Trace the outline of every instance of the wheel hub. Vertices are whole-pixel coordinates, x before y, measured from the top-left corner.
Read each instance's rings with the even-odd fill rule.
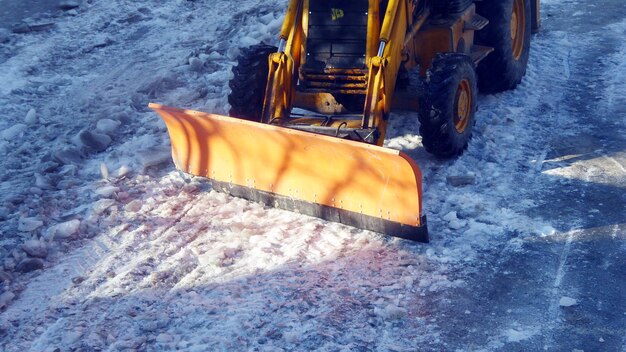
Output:
[[[456,127],[457,132],[462,133],[466,130],[470,119],[471,113],[472,100],[471,87],[469,82],[466,78],[459,83],[457,90],[455,101],[457,114],[454,119],[455,129]]]
[[[510,27],[511,31],[511,40],[512,46],[513,56],[515,60],[519,60],[523,53],[525,39],[526,33],[526,17],[524,0],[514,0],[513,5]]]

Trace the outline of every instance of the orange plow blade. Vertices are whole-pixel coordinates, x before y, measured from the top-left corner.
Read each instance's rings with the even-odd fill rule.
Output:
[[[422,197],[421,172],[415,162],[402,152],[367,144],[296,130],[200,112],[150,104],[166,123],[171,140],[173,160],[178,169],[190,174],[210,178],[216,190],[272,206],[364,229],[399,237],[424,242],[428,241],[426,219],[422,212],[421,201]]]

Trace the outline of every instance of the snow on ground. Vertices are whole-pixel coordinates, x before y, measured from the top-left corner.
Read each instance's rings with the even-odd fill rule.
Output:
[[[475,136],[466,154],[454,161],[439,161],[422,151],[415,115],[404,112],[394,114],[386,146],[406,151],[423,168],[425,200],[432,242],[425,246],[259,205],[212,191],[208,182],[178,174],[169,160],[169,142],[164,124],[146,108],[148,101],[226,114],[229,72],[241,48],[263,41],[274,43],[284,9],[283,1],[189,1],[115,1],[86,1],[72,13],[54,13],[54,27],[46,31],[10,35],[0,50],[0,153],[2,157],[0,220],[0,348],[7,351],[126,350],[386,350],[559,350],[564,323],[592,310],[576,311],[597,303],[626,316],[626,307],[607,292],[606,301],[588,302],[584,291],[569,290],[568,258],[582,255],[577,242],[588,226],[584,217],[572,222],[557,210],[543,210],[555,185],[569,186],[574,179],[612,188],[617,214],[607,213],[601,204],[593,207],[615,221],[606,223],[624,248],[623,209],[626,158],[623,139],[582,159],[579,154],[554,155],[554,137],[580,140],[589,130],[567,104],[585,98],[576,87],[588,46],[597,45],[608,52],[598,64],[603,70],[592,77],[600,98],[580,111],[604,109],[607,123],[617,131],[624,128],[623,91],[626,73],[623,17],[597,24],[592,31],[565,31],[570,12],[595,10],[592,3],[582,10],[569,8],[571,1],[550,0],[544,10],[544,31],[535,37],[527,76],[516,91],[481,97]],[[594,344],[626,349],[622,319],[613,317],[605,326],[590,324]],[[596,345],[570,338],[573,349]],[[604,266],[610,273],[615,262],[607,261]]]

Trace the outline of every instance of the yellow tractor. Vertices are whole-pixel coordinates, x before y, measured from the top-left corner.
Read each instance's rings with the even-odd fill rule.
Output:
[[[468,147],[474,125],[478,91],[495,92],[514,88],[524,76],[529,56],[531,32],[539,28],[539,0],[290,0],[276,47],[262,44],[242,50],[230,83],[230,117],[151,104],[166,122],[171,139],[173,160],[178,168],[190,174],[211,178],[214,189],[261,203],[369,230],[412,240],[428,242],[428,233],[422,203],[421,173],[416,163],[402,152],[382,147],[390,112],[394,109],[414,110],[415,124],[419,120],[423,146],[429,152],[441,158],[457,157]],[[418,84],[408,85],[408,79],[419,80]]]

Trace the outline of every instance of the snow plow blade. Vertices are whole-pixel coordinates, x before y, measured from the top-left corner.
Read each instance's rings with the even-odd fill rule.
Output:
[[[421,202],[422,198],[421,171],[413,160],[400,151],[308,132],[195,111],[185,110],[154,104],[149,104],[166,122],[172,145],[172,155],[176,167],[186,173],[211,179],[214,189],[263,204],[397,237],[428,243],[427,219],[422,213]]]

